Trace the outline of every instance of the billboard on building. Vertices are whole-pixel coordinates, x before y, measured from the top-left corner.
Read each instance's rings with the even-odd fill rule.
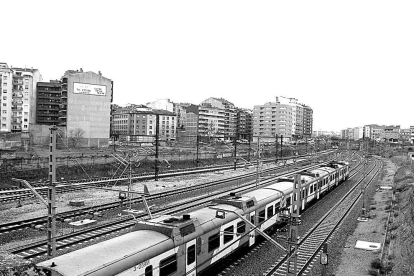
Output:
[[[92,95],[105,96],[106,94],[106,86],[89,84],[81,83],[74,83],[74,88],[73,90],[75,94],[83,94]]]

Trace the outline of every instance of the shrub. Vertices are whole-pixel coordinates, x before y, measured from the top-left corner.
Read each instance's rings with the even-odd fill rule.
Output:
[[[368,274],[374,276],[378,276],[379,275],[377,271],[378,270],[371,269],[369,271],[368,269]]]
[[[382,264],[379,258],[377,258],[372,261],[371,262],[371,267],[374,269],[380,269],[382,268]]]
[[[370,210],[371,209],[372,210],[376,210],[376,207],[375,206],[371,206]]]

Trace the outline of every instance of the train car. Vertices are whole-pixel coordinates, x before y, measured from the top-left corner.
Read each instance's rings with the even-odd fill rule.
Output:
[[[149,220],[137,222],[132,232],[110,240],[106,241],[42,262],[37,265],[49,276],[88,275],[120,275],[171,276],[185,275],[196,276],[202,271],[236,251],[244,247],[253,246],[260,231],[269,231],[280,224],[285,223],[284,219],[292,210],[293,177],[279,178],[276,183],[248,192],[239,195],[234,193],[214,200],[209,206],[178,217],[163,215]],[[301,172],[301,206],[302,210],[348,178],[349,174],[349,164],[345,162],[333,162],[327,165],[307,171]]]

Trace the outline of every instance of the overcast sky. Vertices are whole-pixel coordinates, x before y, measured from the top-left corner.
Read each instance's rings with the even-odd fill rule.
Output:
[[[31,67],[39,69],[45,81],[59,79],[66,70],[83,68],[84,71],[101,71],[104,76],[114,81],[114,103],[123,105],[129,103],[142,104],[159,99],[168,98],[175,102],[187,102],[198,104],[209,97],[222,97],[239,107],[248,108],[274,100],[276,96],[293,97],[314,109],[314,130],[336,130],[368,124],[398,124],[405,128],[414,125],[413,107],[414,69],[414,1],[239,1],[90,1],[20,1],[2,1],[1,8],[2,29],[0,41],[0,60],[16,67]]]

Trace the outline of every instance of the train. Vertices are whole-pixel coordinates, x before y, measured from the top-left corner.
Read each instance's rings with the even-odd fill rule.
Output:
[[[275,183],[240,194],[234,193],[215,199],[207,206],[180,216],[162,215],[146,220],[138,221],[131,232],[106,241],[38,263],[37,267],[48,276],[58,276],[79,275],[98,276],[111,275],[174,276],[183,275],[196,276],[227,256],[242,248],[250,247],[255,244],[260,231],[269,231],[284,224],[293,208],[292,197],[294,176],[277,179]],[[318,200],[349,177],[349,163],[344,161],[334,161],[327,164],[311,169],[300,172],[301,186],[301,209],[303,210]]]

